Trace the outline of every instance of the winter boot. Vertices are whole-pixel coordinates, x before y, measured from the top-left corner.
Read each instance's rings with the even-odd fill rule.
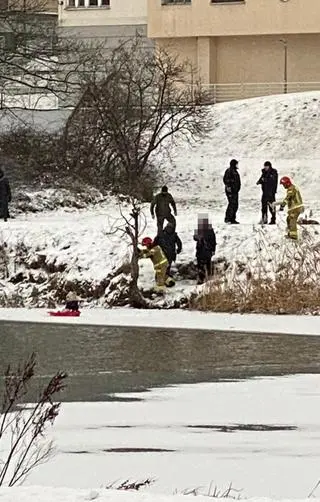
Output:
[[[166,280],[166,287],[170,287],[170,288],[175,286],[175,284],[176,284],[174,279],[170,276],[168,276]]]

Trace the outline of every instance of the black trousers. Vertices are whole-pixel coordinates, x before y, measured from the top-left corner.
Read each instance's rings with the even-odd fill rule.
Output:
[[[171,214],[169,214],[165,216],[158,216],[157,214],[157,224],[158,234],[162,233],[164,222],[166,220],[174,226],[175,229],[176,225],[176,220],[173,214],[169,213]]]
[[[275,223],[276,221],[276,211],[269,205],[276,201],[275,200],[275,196],[273,195],[263,195],[261,201],[262,221],[264,223],[268,223],[268,208],[271,214],[271,223]]]
[[[239,194],[237,193],[226,193],[228,204],[225,216],[225,222],[228,223],[234,223],[236,220],[236,214],[238,210],[239,204]]]
[[[198,283],[203,283],[206,279],[212,275],[212,265],[211,258],[203,259],[197,258],[198,279]]]

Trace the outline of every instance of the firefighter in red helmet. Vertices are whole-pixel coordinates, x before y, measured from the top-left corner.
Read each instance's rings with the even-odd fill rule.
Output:
[[[156,289],[157,292],[164,292],[166,285],[171,286],[166,282],[170,279],[167,276],[168,261],[162,249],[159,245],[155,245],[153,241],[150,237],[144,237],[142,240],[142,245],[146,249],[140,250],[139,258],[150,258],[153,264],[154,269],[155,273]]]
[[[280,211],[284,210],[285,206],[287,206],[288,213],[287,214],[287,237],[294,240],[298,240],[298,234],[297,223],[299,216],[304,210],[303,202],[300,191],[292,182],[290,178],[286,176],[281,178],[280,183],[287,191],[286,197],[280,204]]]

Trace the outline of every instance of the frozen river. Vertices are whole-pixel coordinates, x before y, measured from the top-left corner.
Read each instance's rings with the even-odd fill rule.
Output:
[[[153,329],[49,325],[0,322],[0,367],[16,362],[34,350],[38,354],[40,378],[46,378],[58,370],[66,370],[70,376],[61,414],[53,430],[57,448],[56,457],[29,476],[28,484],[38,484],[90,488],[104,485],[115,480],[153,478],[157,480],[151,490],[168,493],[190,487],[207,486],[212,482],[222,489],[232,482],[235,488],[242,489],[241,496],[306,497],[319,478],[320,452],[320,338],[314,337],[279,335],[257,335]]]

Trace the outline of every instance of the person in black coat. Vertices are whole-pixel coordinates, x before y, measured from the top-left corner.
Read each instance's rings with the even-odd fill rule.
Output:
[[[277,170],[273,168],[270,161],[266,161],[262,170],[262,174],[258,181],[257,180],[257,185],[261,185],[262,191],[261,207],[262,215],[262,224],[268,224],[268,207],[270,211],[271,217],[270,224],[276,224],[276,212],[273,204],[275,201],[277,191],[278,181],[278,174]]]
[[[194,234],[194,239],[196,242],[196,254],[198,274],[198,284],[203,284],[206,279],[212,275],[212,257],[215,253],[216,249],[216,236],[211,224],[209,224],[209,220],[207,218],[203,218],[198,220],[198,228]]]
[[[167,276],[170,277],[172,263],[176,261],[176,256],[181,253],[182,249],[182,244],[181,240],[175,230],[175,226],[169,222],[161,233],[157,235],[154,240],[154,245],[159,245],[163,251],[168,261]]]
[[[0,218],[3,218],[6,222],[9,216],[9,211],[8,206],[11,201],[11,190],[10,185],[8,180],[4,174],[3,170],[0,167]]]
[[[223,180],[225,187],[225,192],[228,200],[228,204],[225,216],[225,223],[238,224],[238,222],[236,219],[236,214],[238,210],[239,204],[239,194],[241,187],[241,181],[240,176],[238,170],[238,161],[233,158],[230,162],[230,167],[226,170],[224,175]]]

